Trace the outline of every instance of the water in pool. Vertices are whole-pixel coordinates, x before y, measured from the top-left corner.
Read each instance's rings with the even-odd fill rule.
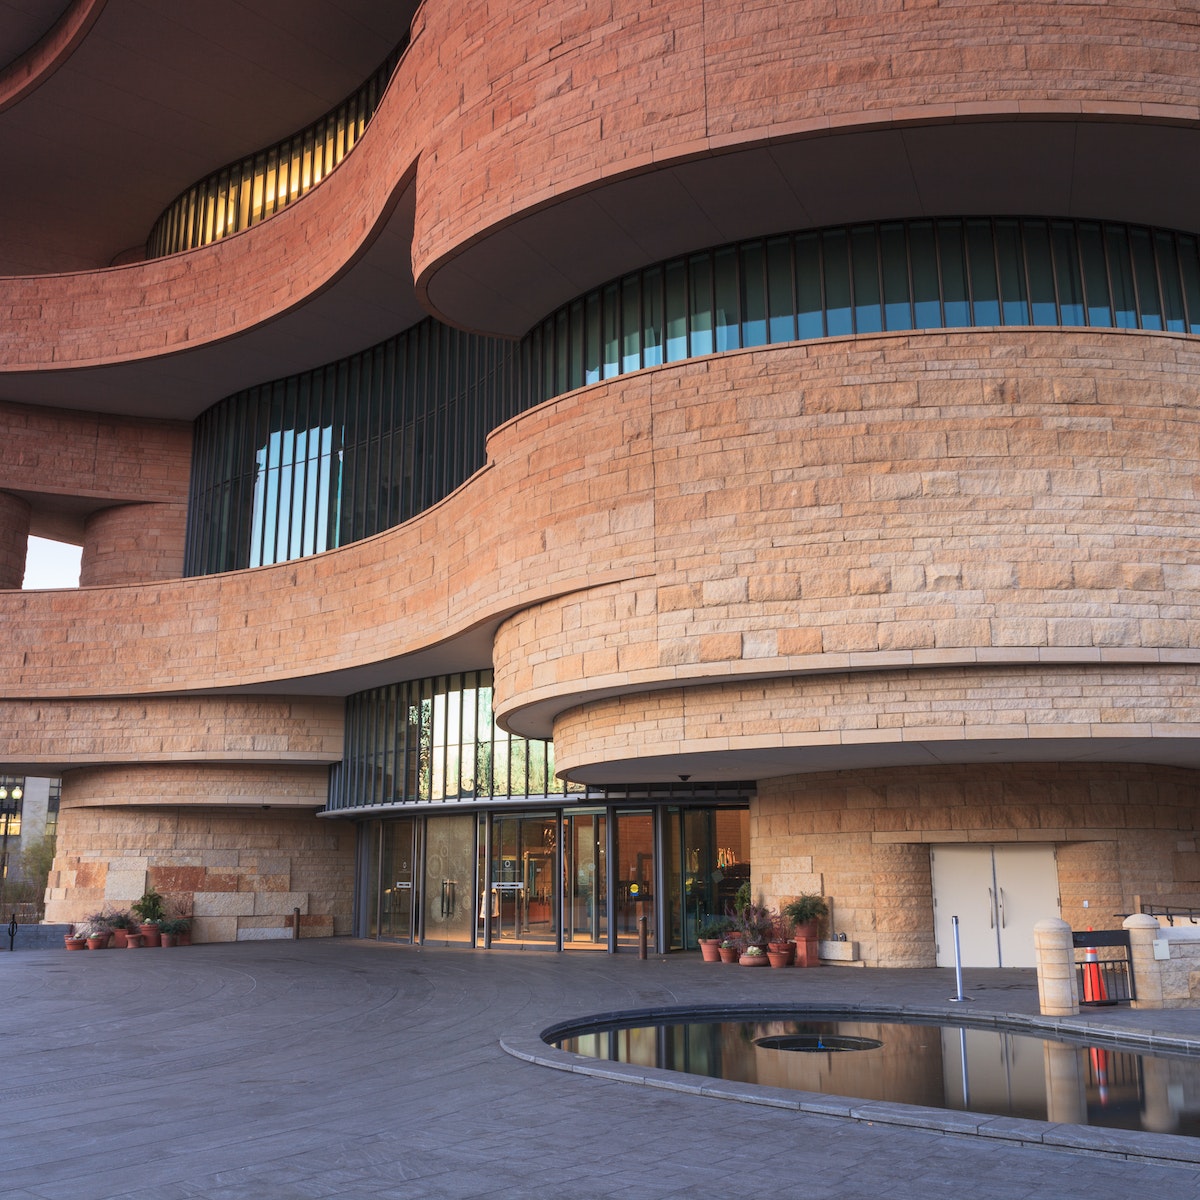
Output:
[[[606,1026],[556,1040],[558,1048],[597,1058],[793,1090],[1085,1125],[1200,1136],[1200,1057],[1153,1056],[1110,1047],[1051,1040],[1001,1030],[919,1023],[803,1018],[660,1024],[625,1027]]]

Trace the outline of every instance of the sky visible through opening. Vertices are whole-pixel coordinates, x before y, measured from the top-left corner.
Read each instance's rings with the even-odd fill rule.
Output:
[[[79,586],[81,547],[30,536],[23,589],[41,589],[74,588]]]

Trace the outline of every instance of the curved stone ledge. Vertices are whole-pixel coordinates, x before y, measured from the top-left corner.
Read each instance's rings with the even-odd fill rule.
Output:
[[[0,700],[0,758],[10,770],[44,775],[94,764],[264,763],[324,767],[342,758],[344,726],[342,701],[335,699],[268,697],[198,696],[108,700]]]
[[[848,768],[996,761],[1128,761],[1200,767],[1200,666],[1169,668],[1143,666],[1073,667],[1048,665],[1022,668],[936,668],[790,677],[746,683],[705,684],[598,700],[560,714],[553,726],[557,771],[568,780],[598,784],[676,779],[681,771],[703,778],[751,778]]]
[[[494,654],[497,711],[517,730],[550,729],[554,715],[603,692],[678,686],[690,679],[974,661],[1190,661],[1200,646],[1200,509],[1193,458],[1200,422],[1190,387],[1200,347],[1185,337],[1109,332],[965,330],[826,341],[739,352],[645,371],[567,395],[507,422],[489,441],[490,465],[437,506],[399,528],[325,554],[248,571],[150,585],[0,595],[0,616],[26,633],[2,655],[4,693],[11,697],[70,697],[245,689],[341,695],[395,679],[481,666]]]
[[[516,732],[548,737],[554,715],[595,697],[729,678],[962,663],[1196,661],[1200,590],[1193,444],[1197,418],[1186,381],[1196,347],[1186,340],[1024,332],[911,335],[726,355],[616,381],[628,452],[654,464],[644,497],[652,523],[634,537],[652,575],[545,602],[511,616],[496,635],[496,712]],[[550,409],[566,421],[569,399]]]
[[[0,71],[0,112],[18,103],[48,79],[71,55],[94,25],[108,0],[72,0],[55,24],[35,45]]]
[[[426,3],[417,15],[411,45],[359,145],[322,185],[272,219],[214,245],[167,258],[98,271],[0,280],[0,318],[14,333],[0,370],[8,399],[152,414],[169,394],[176,416],[187,417],[242,385],[326,362],[416,321],[426,308],[465,328],[517,335],[567,299],[631,267],[704,245],[806,225],[956,211],[1047,212],[1196,228],[1190,196],[1200,189],[1200,108],[1196,101],[1197,27],[1133,5],[1032,3],[895,9],[879,0],[831,21],[826,11],[757,9],[707,16],[688,3],[646,8],[627,0],[600,12],[562,1],[498,8],[473,0],[465,4]],[[321,301],[328,292],[360,315],[352,329]],[[615,58],[609,49],[618,29],[632,53]]]

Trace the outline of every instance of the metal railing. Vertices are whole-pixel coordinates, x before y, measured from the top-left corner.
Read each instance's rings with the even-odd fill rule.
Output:
[[[1081,1005],[1092,1006],[1127,1004],[1137,999],[1136,985],[1128,930],[1109,930],[1072,932]]]

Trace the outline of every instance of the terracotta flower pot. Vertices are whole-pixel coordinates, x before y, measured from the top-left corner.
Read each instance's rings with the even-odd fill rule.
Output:
[[[131,929],[126,931],[126,948],[140,948],[142,945],[142,938],[140,933]]]
[[[144,923],[139,926],[139,932],[145,946],[150,947],[159,947],[161,936],[159,926],[155,923]]]
[[[748,955],[743,954],[738,965],[749,967],[766,967],[770,966],[768,954]]]
[[[113,948],[127,948],[128,930],[125,928],[114,928],[111,935],[112,939],[111,944]]]
[[[740,952],[737,947],[732,947],[718,946],[720,961],[724,963],[738,963]]]
[[[699,939],[699,945],[702,955],[702,961],[706,962],[720,962],[720,942],[716,939]]]
[[[106,933],[88,936],[86,940],[86,945],[89,950],[98,950],[107,948],[110,935]]]
[[[796,945],[792,940],[782,942],[771,942],[768,947],[768,956],[782,955],[786,961],[777,964],[772,956],[772,966],[779,965],[783,966],[790,965],[794,960]]]
[[[177,935],[170,933],[160,933],[160,946],[166,948],[174,947],[177,943]]]
[[[86,939],[69,935],[65,935],[64,941],[65,947],[69,951],[77,951],[86,949],[87,945]]]

